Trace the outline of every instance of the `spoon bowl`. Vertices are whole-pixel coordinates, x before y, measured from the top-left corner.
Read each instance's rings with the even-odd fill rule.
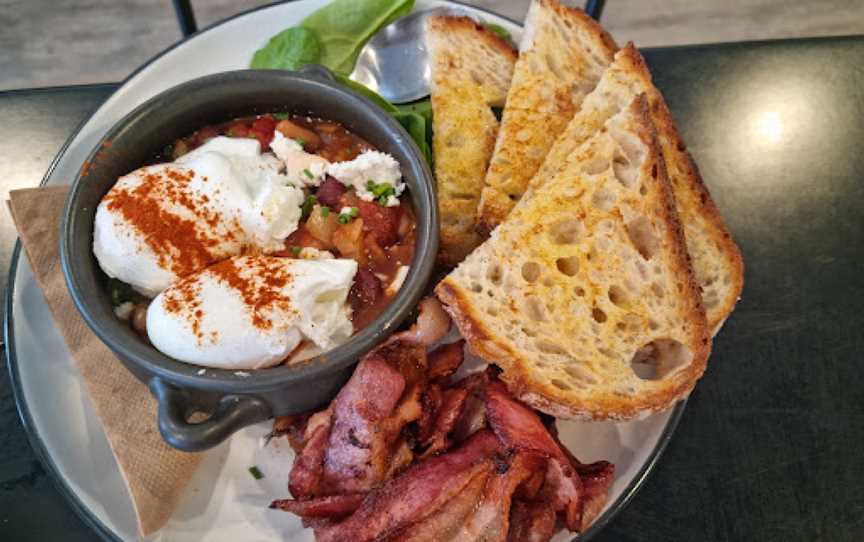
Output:
[[[470,15],[464,10],[440,7],[416,12],[401,18],[380,30],[362,49],[350,78],[376,92],[389,102],[398,104],[416,101],[429,95],[431,74],[428,59],[428,55],[423,39],[426,19],[433,15],[448,15],[453,16]]]

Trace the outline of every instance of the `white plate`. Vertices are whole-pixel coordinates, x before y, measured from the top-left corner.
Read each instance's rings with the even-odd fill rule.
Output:
[[[79,375],[26,261],[17,247],[11,268],[7,301],[6,337],[10,371],[21,415],[36,450],[84,520],[107,540],[137,540],[135,521],[130,499],[103,431],[86,396]],[[170,522],[151,540],[194,541],[312,540],[311,531],[304,530],[291,514],[266,509],[271,499],[287,497],[287,476],[291,462],[290,450],[261,451],[260,438],[270,429],[267,423],[244,430],[207,454]],[[148,98],[172,86],[202,75],[247,67],[253,52],[279,31],[297,23],[329,0],[303,0],[295,2],[268,6],[237,16],[204,30],[161,54],[133,74],[93,115],[69,141],[47,173],[45,184],[69,184],[87,155],[110,126]],[[559,423],[564,441],[582,461],[609,460],[616,464],[616,478],[606,510],[582,539],[598,531],[629,501],[657,460],[683,411],[683,402],[670,412],[627,423]],[[472,7],[460,6],[486,20],[504,26],[518,38],[520,27],[514,22]],[[257,464],[265,474],[264,480],[254,481],[247,468]],[[454,3],[418,0],[417,9]],[[561,532],[553,540],[562,541],[573,537]]]

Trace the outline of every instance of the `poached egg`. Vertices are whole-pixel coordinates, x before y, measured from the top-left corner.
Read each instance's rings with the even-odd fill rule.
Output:
[[[269,367],[279,364],[307,341],[324,352],[346,341],[354,332],[346,299],[358,267],[356,261],[347,259],[302,260],[264,256],[239,256],[227,259],[184,278],[166,289],[151,302],[147,312],[147,332],[151,342],[161,352],[180,361],[208,367],[233,370],[249,370]]]
[[[304,196],[303,191],[282,174],[283,163],[271,153],[262,154],[258,140],[217,137],[171,163],[146,166],[120,178],[100,202],[95,216],[93,250],[101,267],[106,274],[129,284],[146,296],[153,297],[177,280],[224,258],[240,254],[246,246],[266,253],[283,249],[285,238],[298,228]]]

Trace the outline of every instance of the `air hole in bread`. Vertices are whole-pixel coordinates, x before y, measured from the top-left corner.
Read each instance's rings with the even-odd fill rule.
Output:
[[[592,310],[592,316],[595,321],[599,323],[603,323],[607,320],[607,316],[605,312],[600,308],[594,307]]]
[[[488,307],[486,311],[487,314],[492,317],[496,317],[498,314],[498,310],[494,307]]]
[[[532,337],[536,336],[536,331],[530,328],[522,327],[521,329],[522,333],[528,337]]]
[[[455,200],[468,201],[475,200],[476,196],[470,194],[466,194],[454,193],[449,196],[449,198]]]
[[[626,188],[631,188],[636,184],[638,176],[638,172],[635,168],[623,163],[613,162],[613,172],[616,179]]]
[[[535,296],[527,296],[525,299],[526,312],[531,319],[541,323],[546,320],[546,311],[541,300]]]
[[[653,340],[637,350],[631,361],[631,368],[638,377],[644,380],[658,380],[689,364],[692,358],[692,354],[689,349],[677,340],[660,338]]]
[[[627,306],[627,295],[624,289],[617,285],[611,285],[608,291],[608,296],[611,302],[615,305],[622,308]]]
[[[649,220],[643,216],[639,216],[628,223],[626,229],[631,242],[636,249],[644,259],[650,260],[658,250],[659,244],[653,231]]]
[[[654,331],[658,330],[660,326],[659,323],[653,320],[649,320],[648,325],[649,329],[653,331]]]
[[[644,196],[647,195],[648,189],[647,191],[647,187],[643,184],[641,184],[639,188],[639,191],[640,195]]]
[[[582,222],[574,219],[566,219],[557,221],[550,225],[549,230],[549,235],[554,243],[563,245],[570,244],[577,244],[583,230]]]
[[[590,175],[597,175],[604,172],[608,170],[609,164],[607,160],[600,156],[595,156],[584,166],[583,170],[585,174]]]
[[[599,187],[592,195],[592,205],[602,211],[608,211],[614,204],[616,200],[615,194],[607,190],[603,187]]]
[[[480,293],[483,291],[483,287],[478,283],[472,283],[470,287],[471,291],[475,293]]]
[[[579,365],[575,364],[573,365],[569,365],[564,368],[564,372],[569,376],[578,382],[582,382],[593,385],[597,383],[596,378],[588,371]]]
[[[510,193],[508,196],[511,201],[519,201],[517,200],[521,197],[519,195]]]
[[[569,256],[571,257],[558,258],[556,261],[556,265],[559,271],[563,274],[570,277],[575,276],[579,270],[579,260],[577,256]]]
[[[545,54],[545,60],[547,65],[549,69],[554,75],[560,79],[565,79],[557,62],[553,55],[549,54]]]
[[[548,354],[563,355],[567,354],[566,350],[558,345],[543,339],[539,339],[535,341],[536,347],[542,352]]]
[[[665,294],[664,290],[661,285],[660,285],[656,283],[652,283],[651,285],[651,289],[655,296],[659,298],[663,298]]]
[[[611,359],[616,359],[617,357],[616,353],[610,349],[606,348],[598,348],[597,351],[604,356]]]
[[[472,79],[475,84],[481,87],[486,83],[485,79],[481,74],[474,70],[470,70],[470,75]]]
[[[579,297],[584,297],[586,292],[584,288],[580,287],[576,287],[574,291],[576,296]]]
[[[704,292],[703,293],[703,304],[706,309],[712,309],[719,305],[719,298],[717,292],[713,290],[709,290]]]
[[[561,380],[557,379],[552,379],[551,382],[552,385],[562,390],[567,391],[571,389],[571,386],[567,383]]]
[[[658,175],[658,167],[656,163],[652,165],[651,174],[652,178],[656,179]]]
[[[625,132],[623,132],[619,129],[612,129],[610,134],[620,147],[630,164],[637,167],[641,164],[643,159],[644,149],[642,142],[635,135]]]
[[[523,264],[521,271],[522,276],[525,281],[531,283],[535,282],[540,277],[541,271],[540,265],[537,262],[530,261]]]
[[[500,285],[502,278],[502,270],[500,266],[496,264],[491,265],[487,272],[487,277],[489,281],[496,285]]]

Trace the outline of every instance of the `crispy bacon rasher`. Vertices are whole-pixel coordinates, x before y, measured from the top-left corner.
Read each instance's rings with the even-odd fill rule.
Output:
[[[454,383],[452,376],[462,362],[463,342],[440,346],[427,355],[426,349],[441,340],[451,325],[435,300],[423,300],[418,321],[410,330],[397,334],[362,359],[349,381],[326,409],[312,415],[277,419],[273,435],[287,435],[299,453],[288,478],[293,499],[275,500],[270,507],[298,514],[305,526],[314,528],[316,541],[387,542],[403,541],[538,542],[550,540],[559,523],[573,532],[584,530],[603,508],[615,472],[609,462],[582,464],[559,443],[554,424],[547,426],[535,411],[513,398],[492,368]]]

